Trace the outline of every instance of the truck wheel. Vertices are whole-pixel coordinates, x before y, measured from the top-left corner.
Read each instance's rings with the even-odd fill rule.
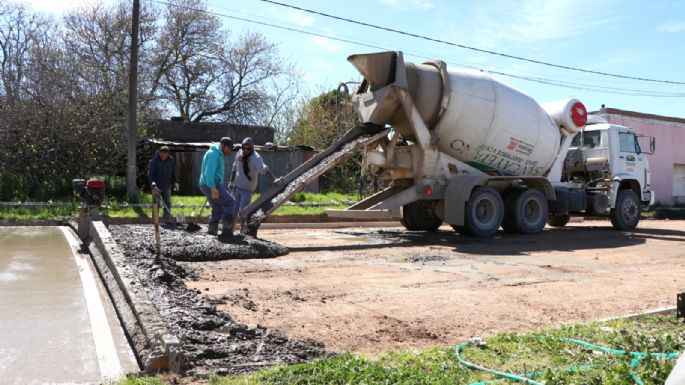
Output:
[[[434,232],[439,228],[443,221],[435,215],[435,201],[424,200],[420,200],[406,205],[403,208],[403,217],[401,222],[406,229],[413,231],[425,231]]]
[[[517,190],[513,190],[508,192],[503,196],[504,210],[504,215],[502,224],[502,228],[505,233],[514,233],[516,232],[513,225],[513,217],[510,213],[514,211],[512,207],[514,199],[518,192]]]
[[[567,214],[552,213],[548,214],[547,222],[550,226],[555,227],[563,227],[567,225],[570,220],[570,215],[568,214]]]
[[[548,213],[548,205],[544,194],[538,190],[533,188],[515,190],[507,199],[506,212],[502,226],[507,232],[523,234],[530,234],[539,233],[544,228]]]
[[[491,187],[485,186],[480,186],[473,190],[466,204],[465,217],[465,229],[468,234],[475,236],[491,236],[496,234],[502,222],[504,211],[504,207],[501,196],[497,190]]]
[[[637,195],[634,191],[627,189],[623,189],[618,191],[615,207],[611,209],[610,214],[611,222],[615,230],[625,231],[634,229],[639,221],[641,212],[641,208],[639,199]]]
[[[403,217],[400,221],[401,225],[406,229],[410,231],[416,231],[420,230],[413,224],[413,222],[408,221],[404,218]]]

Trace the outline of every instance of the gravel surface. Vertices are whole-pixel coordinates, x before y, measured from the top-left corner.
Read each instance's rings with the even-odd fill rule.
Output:
[[[288,249],[280,244],[263,240],[252,236],[237,234],[231,237],[212,236],[206,233],[206,226],[202,225],[200,231],[186,232],[183,226],[164,225],[160,227],[161,245],[161,255],[165,257],[179,261],[195,262],[200,261],[212,261],[243,258],[271,258],[288,254]],[[135,242],[145,244],[150,253],[154,253],[154,227],[149,225],[129,225],[125,226],[112,226],[116,228],[125,228],[127,233],[135,236]]]
[[[236,322],[230,315],[218,310],[199,290],[188,288],[184,280],[197,280],[192,263],[180,263],[175,260],[192,261],[255,257],[272,257],[287,253],[287,249],[277,244],[248,237],[236,237],[231,244],[228,240],[219,241],[203,232],[188,233],[179,228],[167,228],[162,231],[163,249],[160,266],[154,262],[154,247],[153,226],[127,226],[111,226],[110,231],[132,267],[136,270],[146,290],[171,332],[180,337],[186,360],[186,376],[205,376],[212,373],[224,375],[253,371],[265,366],[302,362],[325,354],[322,344],[307,340],[291,340],[281,333],[258,325],[252,327]]]

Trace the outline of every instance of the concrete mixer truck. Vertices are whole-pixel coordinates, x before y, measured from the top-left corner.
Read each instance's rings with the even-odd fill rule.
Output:
[[[478,71],[448,69],[442,60],[420,64],[405,62],[401,52],[381,52],[368,54],[352,55],[348,59],[365,78],[352,99],[361,124],[329,148],[285,177],[283,186],[276,187],[245,209],[256,224],[311,180],[359,149],[364,151],[363,165],[376,177],[386,182],[387,188],[344,210],[328,210],[328,216],[348,218],[396,218],[409,230],[435,231],[444,223],[451,225],[455,230],[476,236],[491,236],[502,227],[505,232],[528,234],[540,232],[546,224],[559,227],[565,226],[573,215],[589,215],[609,216],[614,229],[632,230],[640,220],[641,207],[652,204],[655,196],[650,189],[650,171],[645,153],[654,151],[654,138],[649,138],[649,151],[642,150],[636,133],[631,128],[588,120],[586,108],[579,100],[571,99],[540,105],[529,96]]]
[[[440,61],[417,64],[405,62],[401,51],[351,55],[348,59],[365,78],[352,100],[362,123],[379,125],[389,128],[387,139],[366,150],[364,162],[376,176],[392,181],[390,189],[346,210],[328,215],[359,217],[386,214],[399,219],[407,229],[434,231],[444,222],[471,235],[486,236],[496,233],[501,226],[507,233],[538,233],[548,223],[552,226],[565,226],[572,215],[607,215],[616,230],[631,230],[638,224],[642,207],[653,203],[653,193],[650,189],[650,171],[645,152],[654,152],[654,138],[649,138],[649,150],[642,151],[637,134],[630,128],[593,121],[587,125],[587,111],[580,101],[573,99],[540,105],[530,97],[478,71],[448,70],[446,64]]]

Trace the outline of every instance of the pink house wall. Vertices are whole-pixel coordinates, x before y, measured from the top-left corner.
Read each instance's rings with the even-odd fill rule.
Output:
[[[610,123],[633,128],[640,134],[655,137],[656,143],[655,154],[647,156],[650,164],[651,174],[651,187],[654,192],[657,203],[664,205],[671,205],[675,203],[673,195],[673,180],[674,164],[685,164],[685,123],[668,121],[646,117],[629,116],[611,113],[604,113],[600,111],[599,115],[603,117]],[[644,148],[648,145],[648,140],[639,141]],[[640,115],[635,113],[631,114]]]

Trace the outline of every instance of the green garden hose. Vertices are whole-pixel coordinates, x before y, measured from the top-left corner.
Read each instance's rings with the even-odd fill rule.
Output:
[[[651,357],[666,359],[677,359],[680,353],[658,353],[628,352],[623,350],[611,349],[576,339],[539,336],[543,340],[554,340],[579,345],[592,350],[614,355],[626,355],[633,358],[630,365],[630,376],[637,385],[644,385],[643,381],[632,370],[638,366],[642,358]],[[458,361],[463,365],[471,369],[488,372],[504,379],[492,380],[473,383],[469,385],[484,385],[498,382],[502,382],[506,379],[533,385],[545,385],[533,379],[545,375],[541,372],[534,372],[523,375],[518,375],[499,371],[487,368],[483,366],[475,364],[465,360],[461,356],[461,352],[468,343],[461,343],[455,347],[455,354]],[[582,365],[567,368],[563,371],[574,372],[589,370],[602,366],[603,365]]]

